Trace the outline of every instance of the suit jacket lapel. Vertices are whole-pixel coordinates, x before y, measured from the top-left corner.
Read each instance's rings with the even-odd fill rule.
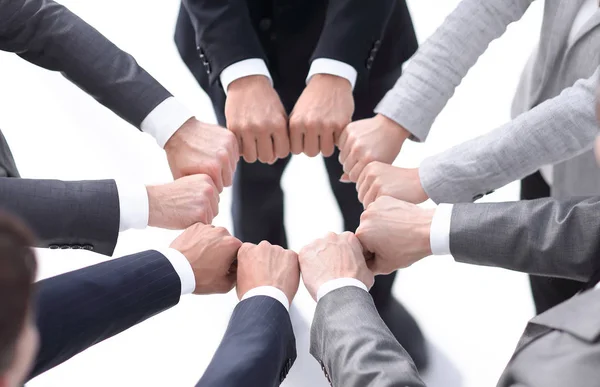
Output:
[[[581,29],[576,35],[572,45],[571,46],[575,45],[576,43],[593,30],[600,25],[600,11],[597,11],[584,25]]]

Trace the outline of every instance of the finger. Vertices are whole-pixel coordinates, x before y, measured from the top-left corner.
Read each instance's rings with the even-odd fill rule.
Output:
[[[342,151],[346,148],[346,144],[349,136],[348,137],[348,133],[347,126],[342,132],[337,140],[337,144],[338,148]],[[343,157],[344,161],[348,154],[348,151],[347,150],[345,154]],[[342,156],[342,152],[340,155],[340,161],[342,161],[343,163]]]
[[[217,157],[221,164],[221,174],[223,186],[231,186],[233,182],[233,170],[231,162],[231,159],[227,153],[223,150],[219,150],[217,153]],[[220,189],[219,192],[223,192]]]
[[[275,152],[275,156],[280,159],[286,158],[290,153],[290,140],[287,134],[287,131],[284,131],[280,133],[275,133],[273,136],[273,140]]]
[[[362,180],[359,179],[359,182],[357,182],[358,198],[360,202],[364,204],[364,201],[367,194],[371,186],[369,182],[366,178],[362,178]],[[364,175],[366,174],[361,174],[361,178]]]
[[[230,155],[230,164],[232,168],[232,171],[235,171],[235,169],[240,157],[240,153],[242,148],[241,137],[239,138],[236,136],[237,141],[232,143],[232,145]]]
[[[216,195],[212,195],[210,198],[210,204],[212,211],[213,217],[211,220],[212,223],[212,219],[218,215],[219,211],[219,197],[217,193]],[[215,191],[214,191],[215,193],[217,192]]]
[[[348,233],[346,237],[350,245],[355,256],[360,257],[364,257],[364,253],[366,249],[365,249],[356,236],[352,233]]]
[[[257,161],[257,153],[256,140],[253,135],[244,135],[243,138],[243,156],[244,160],[248,163],[253,163]]]
[[[367,162],[363,160],[359,160],[361,161],[356,162],[348,174],[349,179],[353,182],[357,181],[361,173],[366,166]]]
[[[273,142],[270,134],[262,134],[257,137],[258,157],[259,161],[263,163],[268,164],[275,162],[275,156]]]
[[[367,191],[367,192],[364,197],[362,202],[365,209],[370,205],[377,199],[378,195],[378,189],[376,189],[372,184]]]
[[[348,176],[358,161],[358,156],[357,152],[350,152],[343,163],[343,170]]]
[[[316,157],[319,153],[319,140],[318,131],[314,128],[307,128],[304,138],[304,152],[307,156],[312,157]]]
[[[297,155],[303,152],[303,145],[304,129],[301,125],[296,123],[292,119],[290,126],[290,145],[291,153]]]
[[[332,132],[324,131],[319,137],[319,145],[321,152],[324,157],[330,157],[334,152],[335,148],[334,133]]]
[[[376,256],[373,259],[366,261],[368,269],[376,275],[381,274],[382,274],[379,262]]]
[[[343,174],[341,178],[340,177],[340,182],[345,183],[352,183],[350,179],[349,178],[348,174],[344,173]]]

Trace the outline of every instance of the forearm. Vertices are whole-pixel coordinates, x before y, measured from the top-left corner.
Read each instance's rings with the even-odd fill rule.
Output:
[[[563,200],[547,199],[509,203],[456,204],[452,210],[449,245],[451,253],[458,262],[497,267],[531,274],[572,279],[580,281],[585,281],[600,268],[600,262],[597,258],[600,250],[600,220],[596,215],[600,209],[600,198]]]
[[[50,70],[59,71],[70,80],[112,111],[133,125],[139,128],[142,122],[154,108],[169,97],[170,93],[137,64],[134,58],[121,50],[91,26],[63,6],[50,0],[0,0],[0,49],[17,53],[26,60]]]
[[[595,110],[595,91],[600,71],[597,71],[591,78],[577,82],[574,86],[565,90],[558,96],[541,104],[499,128],[485,135],[463,143],[437,155],[425,159],[419,168],[419,173],[422,185],[429,197],[437,203],[447,203],[470,202],[499,187],[529,175],[544,165],[555,164],[570,159],[591,149],[598,132]]]
[[[387,94],[377,107],[375,111],[395,121],[412,133],[417,140],[424,141],[433,123],[469,70],[485,51],[490,43],[504,33],[508,25],[520,19],[534,0],[463,0],[438,29],[419,49],[394,87]]]

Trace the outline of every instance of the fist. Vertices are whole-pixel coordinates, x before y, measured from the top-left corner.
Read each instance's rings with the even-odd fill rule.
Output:
[[[354,101],[352,93],[352,87],[349,81],[340,77],[324,74],[317,74],[312,77],[296,104],[290,118],[290,140],[292,153],[299,154],[303,152],[310,157],[314,157],[321,153],[326,157],[331,156],[334,151],[335,144],[344,127],[351,121],[354,110]]]
[[[402,126],[382,115],[378,115],[372,118],[357,121],[348,125],[341,135],[338,144],[340,151],[339,161],[343,165],[343,169],[346,176],[351,182],[356,182],[361,174],[366,165],[373,161],[379,161],[388,164],[392,164],[398,155],[405,140],[409,137],[409,133]]]
[[[390,197],[383,196],[373,202],[361,215],[360,225],[356,232],[357,237],[365,249],[375,256],[368,263],[369,268],[376,274],[388,274],[398,269],[407,267],[426,256],[431,255],[430,240],[430,231],[434,210],[421,208],[413,204],[394,199]]]
[[[410,169],[395,167],[391,165],[375,161],[367,165],[362,172],[357,183],[357,188],[359,195],[359,199],[365,207],[369,206],[373,201],[382,196],[388,196],[412,203],[418,204],[423,202],[429,198],[422,186],[418,172],[418,168]]]
[[[317,301],[317,294],[320,287],[328,281],[340,278],[354,278],[362,282],[369,290],[374,282],[374,274],[368,269],[360,242],[355,235],[349,232],[338,235],[330,232],[327,237],[318,240],[307,246],[302,249],[299,255],[299,261],[304,283],[312,297]]]
[[[240,299],[250,290],[262,286],[272,286],[281,290],[287,296],[290,305],[298,289],[299,284],[300,272],[297,254],[292,251],[284,249],[279,246],[274,246],[264,240],[258,245],[246,243],[240,248],[238,255],[237,280],[237,294]]]
[[[287,115],[279,97],[267,78],[261,75],[256,75],[237,79],[229,85],[227,98],[225,106],[225,112],[228,129],[235,134],[244,159],[248,163],[260,162],[272,164],[279,158],[284,158],[288,156],[290,151],[287,127]]]
[[[147,190],[149,202],[149,226],[170,229],[184,229],[196,223],[210,224],[218,212],[219,194],[216,186],[208,175],[194,175],[183,177],[169,184],[154,186],[148,186]]]
[[[220,193],[224,186],[230,186],[233,181],[233,177],[239,157],[238,144],[234,135],[223,127],[202,123],[195,119],[189,119],[169,140],[165,146],[169,166],[175,179],[185,176],[199,174],[206,174],[212,179]]]
[[[196,283],[194,294],[208,294],[227,293],[235,286],[236,280],[235,268],[233,266],[242,242],[230,235],[225,228],[199,224],[195,224],[186,230],[172,243],[170,247],[179,251],[186,257],[192,268]]]

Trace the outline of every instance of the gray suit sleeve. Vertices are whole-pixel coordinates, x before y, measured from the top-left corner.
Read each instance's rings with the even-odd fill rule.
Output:
[[[143,120],[153,109],[170,96],[169,92],[136,63],[134,58],[121,50],[96,30],[63,6],[51,0],[0,0],[0,50],[14,52],[30,62],[50,70],[59,71],[70,80],[112,111],[133,125],[139,128]]]
[[[89,250],[106,255],[112,255],[117,242],[120,220],[120,212],[118,192],[115,182],[111,180],[82,182],[74,181],[68,182],[52,180],[35,180],[12,178],[0,178],[0,210],[9,212],[23,219],[36,235],[39,247]]]
[[[455,205],[452,212],[450,234],[450,250],[456,261],[466,263],[503,268],[538,275],[572,279],[585,282],[600,268],[600,261],[598,257],[600,253],[600,197],[585,199],[564,200],[546,199],[508,203],[497,203],[459,204]]]
[[[335,290],[321,299],[317,306],[311,330],[311,341],[310,352],[320,364],[331,385],[335,387],[425,387],[411,358],[398,342],[379,316],[370,294],[356,287],[349,286]]]

